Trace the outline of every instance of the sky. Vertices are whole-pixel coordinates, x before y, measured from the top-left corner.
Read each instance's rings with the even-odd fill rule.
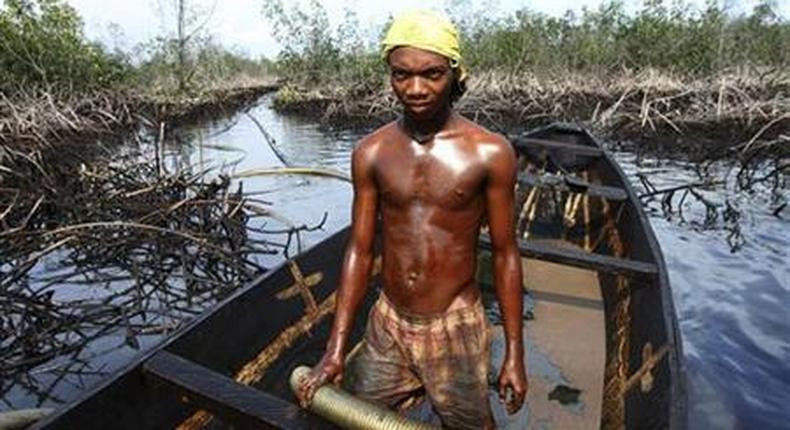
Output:
[[[128,51],[138,44],[163,33],[166,29],[173,28],[173,0],[65,0],[79,12],[85,23],[85,33],[90,39],[99,41],[108,46]],[[264,55],[270,58],[275,57],[280,48],[267,29],[268,25],[262,13],[262,0],[190,0],[198,9],[207,12],[213,9],[206,27],[210,34],[223,45],[233,48],[254,58]],[[324,5],[333,21],[342,21],[344,7],[348,6],[357,12],[361,22],[372,29],[384,22],[390,14],[396,15],[400,11],[416,7],[443,9],[448,0],[401,0],[384,2],[372,0],[318,0]],[[497,14],[507,14],[519,9],[524,8],[560,17],[569,9],[580,11],[582,7],[596,8],[603,0],[470,0],[473,10],[488,11]],[[726,0],[725,4],[731,10],[744,12],[751,9],[757,0]],[[779,12],[786,18],[790,17],[790,0],[778,0]],[[642,4],[641,0],[624,0],[627,8],[633,9]],[[704,0],[690,0],[691,4],[698,7],[704,4]],[[287,4],[299,0],[283,0]]]

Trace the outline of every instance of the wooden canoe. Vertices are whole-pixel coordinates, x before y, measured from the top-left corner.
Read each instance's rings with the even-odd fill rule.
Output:
[[[512,139],[520,157],[516,216],[529,306],[525,330],[530,387],[527,406],[514,416],[506,416],[494,400],[494,413],[501,428],[575,428],[682,429],[686,427],[686,398],[681,346],[665,265],[657,242],[637,198],[616,162],[587,131],[570,125],[555,124]],[[346,228],[240,290],[84,395],[32,426],[37,429],[149,429],[250,428],[305,429],[332,428],[329,424],[296,406],[288,388],[288,374],[298,365],[317,361],[326,342],[335,302],[335,290],[348,233]],[[479,277],[490,316],[496,324],[496,303],[491,288],[487,235],[481,233]],[[377,258],[371,289],[360,311],[352,337],[358,341],[364,331],[365,317],[378,292],[380,262]],[[493,371],[502,354],[502,333],[494,324]]]

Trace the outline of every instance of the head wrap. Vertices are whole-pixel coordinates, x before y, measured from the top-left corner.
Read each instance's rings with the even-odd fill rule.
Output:
[[[381,45],[383,58],[386,60],[391,51],[400,46],[408,46],[436,53],[447,57],[450,61],[450,66],[457,71],[458,82],[463,82],[467,77],[466,72],[462,64],[458,31],[451,21],[445,15],[429,10],[418,9],[406,12],[396,17],[389,28]]]

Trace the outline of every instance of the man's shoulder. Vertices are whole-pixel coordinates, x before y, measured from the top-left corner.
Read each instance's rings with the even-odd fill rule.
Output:
[[[354,152],[363,152],[368,153],[374,151],[384,142],[391,140],[393,136],[393,134],[398,132],[397,121],[392,121],[361,138],[355,147]]]
[[[514,150],[507,138],[500,134],[489,130],[483,126],[467,118],[461,116],[465,136],[467,141],[473,144],[479,150],[488,155],[494,155],[498,154],[505,155],[514,155]]]

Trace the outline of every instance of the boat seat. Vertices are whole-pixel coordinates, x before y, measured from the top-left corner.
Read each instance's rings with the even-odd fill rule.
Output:
[[[156,383],[160,383],[173,388],[188,402],[215,414],[242,428],[259,428],[296,429],[315,428],[316,420],[298,406],[254,388],[240,384],[228,377],[162,349],[143,364],[145,377]]]
[[[574,155],[590,157],[599,157],[603,155],[603,151],[599,148],[594,146],[576,144],[556,141],[543,139],[521,137],[513,140],[512,144],[519,150],[532,151],[554,151]]]
[[[611,201],[624,201],[628,199],[628,193],[622,188],[593,184],[585,181],[581,179],[565,175],[557,175],[549,174],[539,175],[528,173],[520,173],[517,178],[519,186],[532,187],[549,187],[568,192],[585,193],[590,196],[604,198]]]
[[[600,254],[587,252],[576,248],[560,246],[550,242],[540,241],[528,241],[518,240],[520,254],[525,257],[608,273],[619,274],[632,274],[654,276],[658,275],[658,268],[656,264],[645,262],[614,257]],[[480,247],[487,250],[491,250],[492,246],[489,234],[480,234]]]

